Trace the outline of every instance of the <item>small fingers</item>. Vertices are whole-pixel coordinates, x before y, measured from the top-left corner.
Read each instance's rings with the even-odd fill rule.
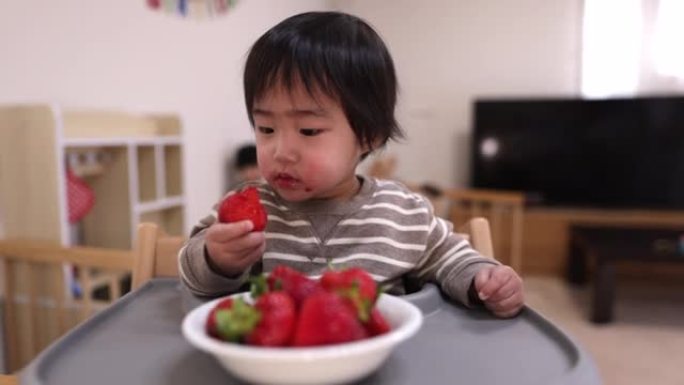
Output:
[[[480,269],[476,274],[474,278],[474,282],[475,288],[480,294],[482,288],[485,286],[490,277],[493,268],[487,267]]]
[[[514,316],[518,314],[522,308],[524,304],[524,297],[522,291],[515,293],[511,296],[498,302],[494,302],[486,303],[486,307],[492,311],[492,313],[499,317],[504,318],[509,318]]]
[[[248,268],[256,262],[261,258],[265,249],[265,244],[262,244],[255,247],[239,257],[233,262],[233,268],[239,271],[243,271]]]
[[[232,240],[226,243],[221,246],[221,250],[228,253],[235,253],[244,254],[248,250],[250,250],[260,246],[265,243],[265,237],[263,232],[250,232],[243,236]]]
[[[206,239],[214,242],[223,243],[231,241],[247,234],[253,229],[253,223],[248,220],[231,223],[216,223],[210,226],[207,231]]]
[[[262,243],[254,248],[248,252],[240,259],[240,263],[244,263],[246,267],[249,266],[256,262],[262,257],[265,250],[265,243]]]
[[[522,281],[519,276],[515,274],[511,274],[504,284],[500,287],[488,297],[488,301],[496,303],[506,299],[510,297],[516,293],[522,291]]]
[[[491,296],[509,281],[515,274],[511,268],[507,266],[497,266],[489,269],[490,275],[488,280],[481,286],[476,288],[478,291],[478,295],[480,299],[484,301],[488,300]]]

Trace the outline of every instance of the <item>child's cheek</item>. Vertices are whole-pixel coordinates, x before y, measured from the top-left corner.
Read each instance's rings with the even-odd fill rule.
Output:
[[[329,162],[328,157],[323,156],[310,159],[303,170],[302,176],[309,181],[315,181],[319,180],[326,175],[330,173],[329,166]]]

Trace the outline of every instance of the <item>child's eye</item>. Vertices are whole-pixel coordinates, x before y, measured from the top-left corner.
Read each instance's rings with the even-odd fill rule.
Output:
[[[261,126],[258,126],[257,129],[260,133],[265,134],[270,134],[274,132],[273,128]]]
[[[315,136],[321,133],[324,130],[319,129],[303,128],[305,129],[300,129],[300,133],[305,136]]]

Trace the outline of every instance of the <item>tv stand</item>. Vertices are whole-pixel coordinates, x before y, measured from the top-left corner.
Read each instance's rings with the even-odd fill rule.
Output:
[[[681,238],[684,234],[684,225],[678,229],[660,229],[628,227],[572,225],[571,229],[570,252],[567,278],[571,283],[582,284],[587,283],[586,268],[589,262],[593,262],[595,269],[592,280],[593,284],[591,320],[596,323],[612,322],[616,287],[616,268],[627,262],[637,263],[644,267],[662,263],[684,263],[684,252]]]
[[[570,229],[573,225],[629,227],[648,228],[684,228],[684,211],[615,210],[611,209],[589,209],[565,207],[555,207],[551,208],[539,206],[526,208],[524,219],[524,234],[522,258],[523,262],[522,271],[526,274],[554,275],[562,278],[566,274],[569,255]],[[675,275],[681,278],[684,268],[681,264],[672,266],[639,266],[639,273],[645,270],[658,274]]]

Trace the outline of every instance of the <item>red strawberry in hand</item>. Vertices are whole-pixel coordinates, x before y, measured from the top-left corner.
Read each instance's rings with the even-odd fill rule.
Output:
[[[369,274],[361,268],[356,267],[338,271],[326,271],[321,278],[321,285],[327,290],[336,292],[347,298],[353,303],[357,310],[358,316],[363,322],[367,322],[378,295],[377,284]]]
[[[319,282],[309,278],[300,272],[284,265],[279,265],[269,274],[267,280],[268,288],[272,291],[277,291],[281,290],[290,294],[298,307],[303,303],[304,299],[321,288]]]
[[[229,196],[221,202],[218,211],[218,220],[223,223],[228,223],[246,220],[251,220],[253,224],[253,231],[264,231],[267,221],[267,214],[263,206],[260,201],[258,190],[254,187],[249,187],[239,192],[237,192]]]
[[[284,346],[288,344],[292,338],[296,322],[296,312],[294,300],[286,292],[270,292],[259,297],[254,307],[260,314],[260,318],[254,330],[245,336],[245,342],[252,345],[267,346]]]
[[[367,333],[363,326],[358,319],[353,306],[344,298],[333,292],[319,291],[306,298],[302,304],[292,344],[296,346],[308,346],[332,344],[359,340],[367,337]]]

